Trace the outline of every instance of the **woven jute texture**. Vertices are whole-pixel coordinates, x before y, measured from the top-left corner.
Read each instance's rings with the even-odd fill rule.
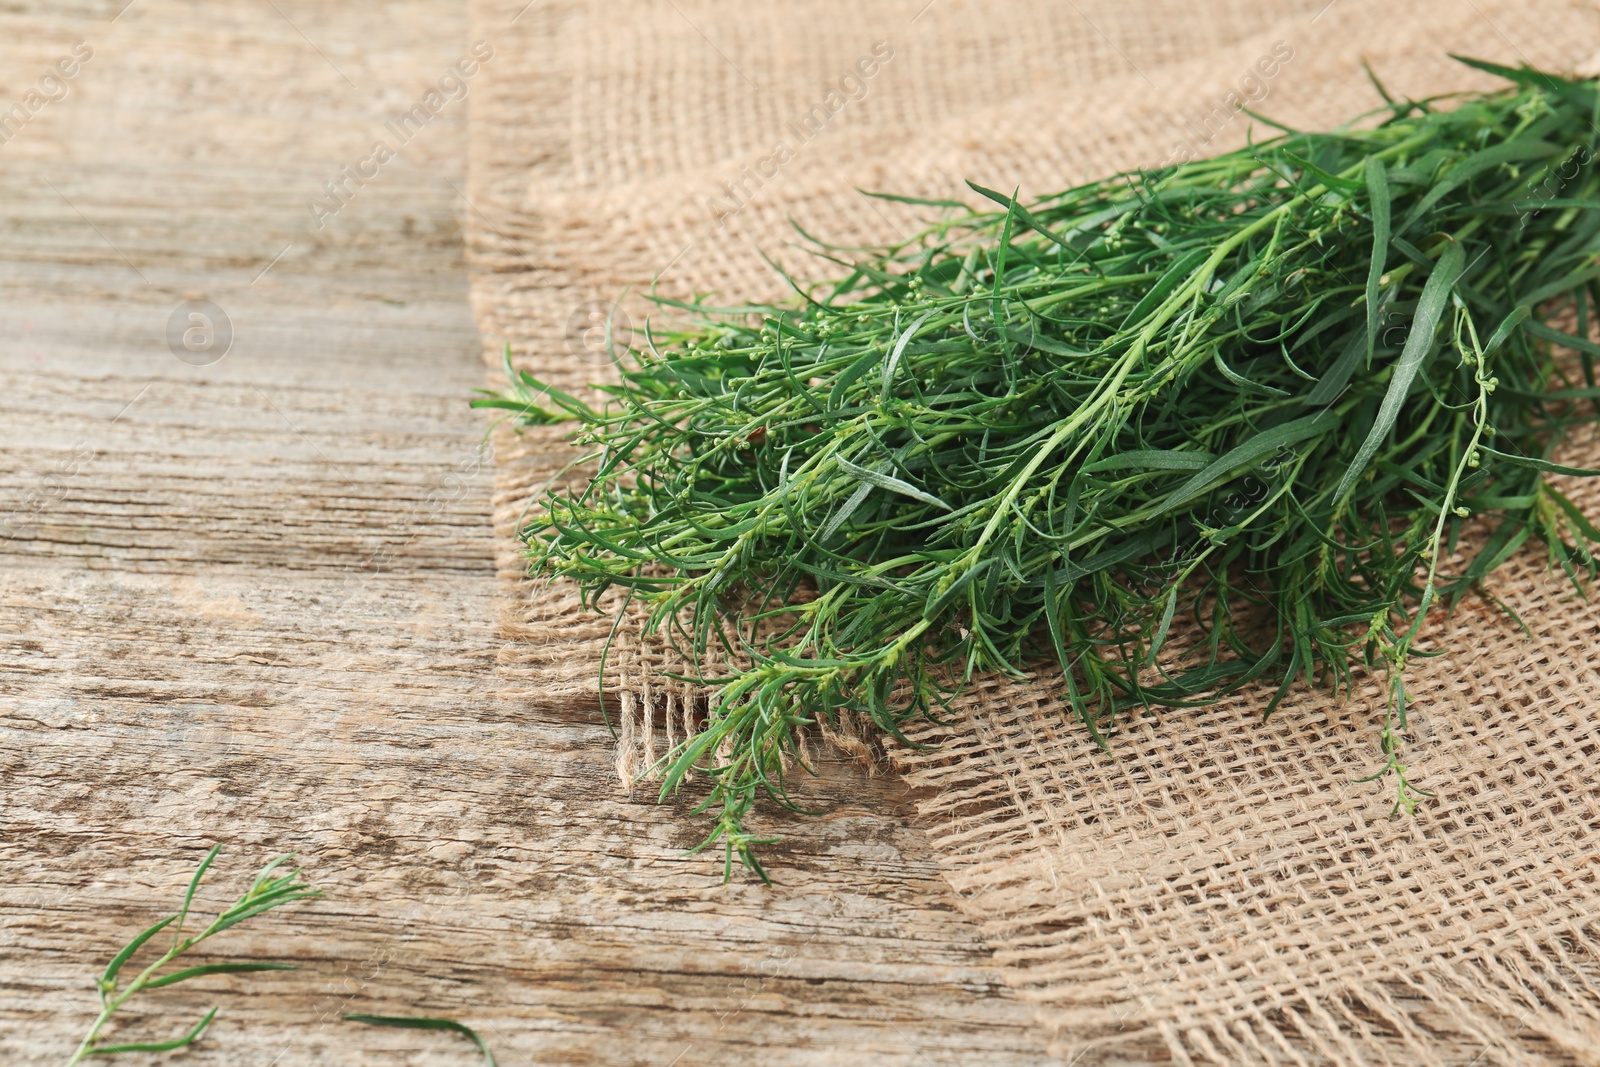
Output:
[[[1358,781],[1377,764],[1380,679],[1346,699],[1300,690],[1262,725],[1263,694],[1247,693],[1204,711],[1170,712],[1125,724],[1106,756],[1064,712],[1051,677],[978,683],[959,701],[953,722],[914,733],[929,750],[891,749],[890,759],[915,786],[949,877],[1065,1061],[1157,1054],[1180,1063],[1600,1064],[1600,675],[1594,663],[1600,616],[1531,550],[1494,577],[1491,588],[1533,631],[1470,601],[1429,635],[1447,654],[1412,667],[1418,702],[1410,759],[1421,784],[1439,794],[1412,818],[1390,818],[1391,786]],[[469,225],[477,311],[495,363],[507,343],[517,365],[570,389],[607,375],[597,327],[609,316],[620,339],[643,328],[651,280],[669,297],[717,292],[736,302],[782,297],[785,288],[761,254],[802,275],[829,271],[797,249],[790,220],[835,243],[866,243],[914,231],[918,209],[860,198],[857,187],[936,197],[961,195],[964,179],[1035,195],[1107,172],[1243,144],[1252,123],[1236,103],[1303,127],[1332,125],[1377,103],[1359,62],[1364,56],[1396,96],[1489,86],[1445,53],[1581,70],[1600,48],[1600,16],[1592,4],[1522,0],[1133,2],[806,1],[764,6],[688,1],[587,4],[478,0],[478,32],[505,42],[474,104]],[[503,666],[522,694],[537,701],[593,691],[611,620],[583,611],[569,587],[526,583],[504,622],[521,641]],[[634,772],[684,734],[695,695],[661,679],[670,659],[627,626],[619,630],[604,681],[622,712],[620,766]],[[501,432],[496,507],[504,569],[520,571],[513,532],[531,494],[572,459],[555,431]],[[1571,489],[1593,515],[1600,497],[1582,482]],[[1600,447],[1578,442],[1573,457],[1600,459]]]

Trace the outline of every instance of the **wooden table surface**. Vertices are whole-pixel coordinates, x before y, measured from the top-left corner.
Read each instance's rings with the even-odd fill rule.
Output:
[[[265,858],[293,850],[327,898],[257,919],[218,938],[213,957],[298,962],[298,972],[213,978],[151,994],[112,1036],[127,1040],[175,1037],[213,1003],[222,1009],[208,1036],[180,1062],[199,1064],[472,1064],[472,1049],[453,1035],[372,1029],[338,1021],[339,1011],[452,1016],[480,1029],[505,1064],[1047,1064],[1025,1006],[1007,995],[928,852],[902,786],[837,764],[810,793],[830,814],[786,825],[770,890],[682,856],[699,823],[618,789],[594,701],[508,697],[497,671],[509,584],[496,576],[484,419],[464,402],[485,375],[461,249],[467,100],[450,103],[359,189],[344,177],[470,46],[463,6],[443,0],[327,5],[298,0],[25,2],[0,7],[0,110],[23,107],[0,150],[0,913],[0,1063],[62,1063],[97,1010],[92,980],[118,946],[176,904],[185,880],[213,842],[225,844],[198,907],[224,904]],[[212,348],[175,355],[168,324],[181,303],[198,299],[220,306],[233,333],[225,356]],[[331,199],[324,182],[346,180],[347,202]]]

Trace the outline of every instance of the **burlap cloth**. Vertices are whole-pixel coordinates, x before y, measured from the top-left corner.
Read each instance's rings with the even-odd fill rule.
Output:
[[[1436,798],[1411,818],[1389,818],[1392,786],[1356,781],[1375,767],[1382,693],[1376,680],[1348,701],[1302,690],[1262,725],[1263,694],[1247,694],[1202,712],[1170,712],[1124,727],[1104,756],[1055,701],[1051,680],[982,683],[960,701],[958,722],[916,732],[934,751],[891,750],[893,764],[916,787],[949,878],[1064,1060],[1155,1053],[1181,1063],[1600,1063],[1600,676],[1593,663],[1600,618],[1531,548],[1492,579],[1492,590],[1530,623],[1533,638],[1472,601],[1432,636],[1450,654],[1413,666],[1418,702],[1409,761]],[[860,198],[856,186],[933,197],[961,195],[963,179],[1037,195],[1089,176],[1242,144],[1251,125],[1234,100],[1296,125],[1329,126],[1377,103],[1359,63],[1364,55],[1394,93],[1416,96],[1492,83],[1446,58],[1447,51],[1559,69],[1582,68],[1600,47],[1600,18],[1592,4],[1520,0],[1238,0],[1202,6],[1175,0],[978,3],[967,0],[811,0],[763,6],[683,0],[595,4],[478,0],[475,35],[496,42],[497,54],[473,100],[470,234],[476,306],[493,361],[508,341],[518,364],[558,384],[577,387],[607,372],[589,332],[617,299],[637,335],[647,311],[635,294],[655,277],[667,296],[718,291],[734,302],[783,296],[762,251],[803,275],[829,270],[793,247],[789,218],[840,244],[914,232],[918,210]],[[592,692],[609,621],[580,611],[570,588],[525,583],[505,625],[521,641],[503,668],[526,699],[550,702]],[[685,695],[659,681],[660,654],[624,633],[606,684],[626,707],[621,764],[634,768],[682,733]],[[502,565],[520,570],[511,533],[530,493],[570,459],[556,432],[501,433],[497,504]],[[1580,483],[1575,490],[1591,514],[1600,513],[1600,494]]]

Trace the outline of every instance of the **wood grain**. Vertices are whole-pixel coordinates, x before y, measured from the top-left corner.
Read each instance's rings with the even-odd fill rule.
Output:
[[[826,817],[789,823],[771,861],[778,887],[721,882],[711,862],[682,857],[699,823],[617,789],[599,711],[589,697],[508,698],[500,620],[515,591],[497,574],[483,421],[463,400],[484,379],[461,251],[465,107],[453,103],[320,230],[306,205],[467,49],[465,12],[444,0],[358,4],[115,2],[8,5],[0,15],[0,107],[10,106],[78,39],[95,49],[63,99],[44,107],[0,152],[0,714],[0,1061],[60,1063],[93,1015],[92,977],[116,948],[167,908],[210,843],[226,843],[203,903],[222,903],[267,856],[294,850],[328,898],[229,933],[216,947],[232,958],[292,959],[300,972],[216,979],[155,994],[116,1036],[171,1036],[215,1002],[223,1009],[208,1038],[183,1062],[274,1065],[473,1063],[460,1038],[341,1024],[337,1012],[447,1014],[481,1029],[505,1064],[1050,1063],[1026,1029],[1032,1011],[1006,995],[926,848],[904,787],[836,763],[806,791]],[[173,357],[164,334],[175,305],[202,297],[226,309],[236,340],[220,363],[196,368]]]

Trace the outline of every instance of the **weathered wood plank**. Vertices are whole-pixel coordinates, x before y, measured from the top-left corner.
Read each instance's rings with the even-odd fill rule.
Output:
[[[65,99],[48,105],[0,155],[0,781],[0,1060],[60,1063],[91,1016],[93,974],[112,950],[171,903],[206,846],[224,840],[213,905],[267,855],[295,849],[328,899],[233,932],[217,946],[235,957],[291,958],[305,969],[153,996],[143,1033],[171,1033],[214,1002],[223,1008],[212,1037],[186,1063],[471,1063],[458,1038],[341,1025],[338,1010],[454,1015],[482,1029],[506,1063],[1042,1063],[1023,1006],[1005,996],[914,826],[903,788],[837,763],[805,792],[828,816],[790,825],[772,860],[778,888],[721,883],[709,862],[681,858],[698,825],[681,811],[619,794],[592,697],[506,698],[500,617],[514,592],[497,576],[481,419],[462,402],[483,375],[461,259],[462,112],[445,112],[321,231],[305,202],[466,49],[464,12],[444,0],[373,5],[139,2],[113,23],[115,3],[25,4],[0,13],[0,104],[16,98],[76,39],[96,48]],[[225,306],[236,328],[235,348],[215,366],[189,367],[166,349],[165,320],[178,301],[203,296]]]

